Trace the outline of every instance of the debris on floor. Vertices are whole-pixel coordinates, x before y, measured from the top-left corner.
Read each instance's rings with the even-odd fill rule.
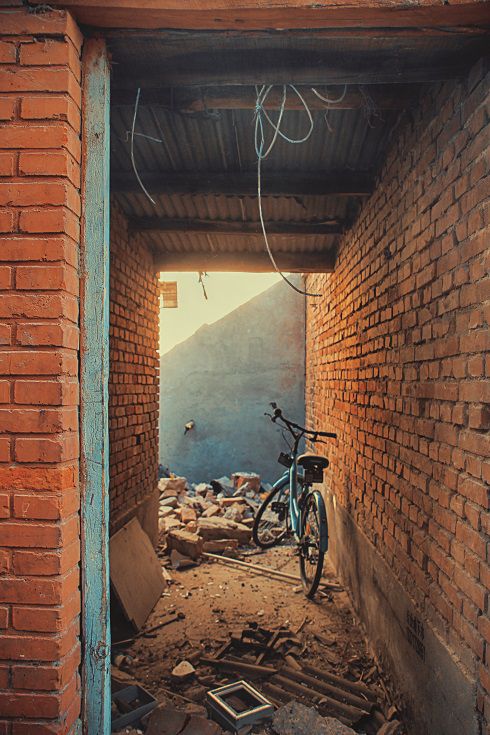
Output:
[[[296,594],[301,588],[294,544],[263,551],[250,547],[254,516],[269,488],[264,488],[258,474],[239,472],[206,483],[189,484],[185,478],[171,476],[160,479],[159,540],[158,555],[153,558],[161,568],[160,598],[147,621],[113,644],[113,729],[120,728],[122,722],[149,735],[219,735],[226,732],[262,735],[347,735],[352,732],[367,735],[401,735],[405,732],[398,718],[398,711],[353,619],[347,596],[326,562],[322,584],[314,602]],[[154,698],[151,712],[138,713],[138,707],[149,703],[135,695],[131,704],[124,704],[124,698],[141,691]]]

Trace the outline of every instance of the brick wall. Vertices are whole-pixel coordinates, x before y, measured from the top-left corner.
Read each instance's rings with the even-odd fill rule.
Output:
[[[0,14],[0,565],[0,734],[72,733],[80,709],[79,658],[79,617],[78,358],[78,252],[80,205],[80,53],[82,37],[68,15],[63,12],[32,14],[3,5]]]
[[[411,115],[402,116],[375,192],[365,205],[356,224],[341,244],[334,274],[308,277],[308,290],[323,293],[320,300],[309,299],[307,323],[307,413],[310,425],[335,429],[340,437],[328,453],[332,461],[329,482],[338,506],[346,510],[409,593],[423,621],[427,622],[473,679],[480,677],[476,706],[490,722],[490,629],[488,614],[489,485],[490,477],[490,358],[484,352],[490,348],[488,161],[488,73],[479,63],[463,83],[448,83],[427,92]]]
[[[109,393],[110,466],[110,531],[114,532],[136,514],[151,538],[156,541],[159,508],[155,504],[158,476],[159,353],[159,289],[151,252],[138,236],[128,239],[127,222],[119,207],[113,202],[111,212],[110,317],[110,370]]]

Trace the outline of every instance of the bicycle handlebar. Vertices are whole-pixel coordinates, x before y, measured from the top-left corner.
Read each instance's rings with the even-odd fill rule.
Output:
[[[270,404],[274,411],[273,415],[267,414],[271,419],[271,421],[275,423],[279,418],[294,435],[293,429],[297,429],[303,434],[307,434],[316,437],[321,437],[337,438],[337,434],[333,432],[325,432],[308,429],[288,420],[283,416],[282,411],[277,405],[275,402]]]

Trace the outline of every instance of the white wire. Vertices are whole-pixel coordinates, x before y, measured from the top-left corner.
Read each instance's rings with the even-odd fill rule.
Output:
[[[294,85],[283,85],[283,94],[277,123],[273,122],[264,108],[265,101],[273,86],[267,86],[263,85],[259,92],[256,86],[257,95],[255,115],[255,147],[257,155],[257,187],[259,218],[267,252],[274,269],[293,290],[302,295],[319,298],[320,294],[313,294],[299,288],[286,277],[278,267],[269,244],[268,237],[263,214],[261,182],[261,163],[271,152],[279,136],[291,143],[303,143],[311,136],[314,125],[312,116],[305,100]],[[308,115],[310,123],[310,128],[306,136],[300,139],[291,139],[280,130],[281,123],[286,105],[287,93],[287,86],[290,86],[300,99]],[[274,130],[271,142],[264,153],[265,141],[263,115]]]
[[[342,102],[346,95],[347,91],[347,85],[345,83],[343,93],[339,97],[334,99],[328,98],[320,94],[315,88],[311,87],[311,91],[320,99],[328,104],[336,104]]]
[[[135,161],[134,152],[134,145],[135,129],[140,96],[141,88],[138,88],[136,96],[131,132],[130,156],[133,170],[137,180],[141,188],[145,194],[152,204],[156,206],[156,203],[144,185],[138,172]]]

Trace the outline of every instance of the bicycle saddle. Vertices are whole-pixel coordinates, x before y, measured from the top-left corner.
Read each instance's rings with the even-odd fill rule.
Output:
[[[305,453],[299,456],[296,463],[306,469],[321,468],[323,469],[329,467],[329,460],[323,456]]]

